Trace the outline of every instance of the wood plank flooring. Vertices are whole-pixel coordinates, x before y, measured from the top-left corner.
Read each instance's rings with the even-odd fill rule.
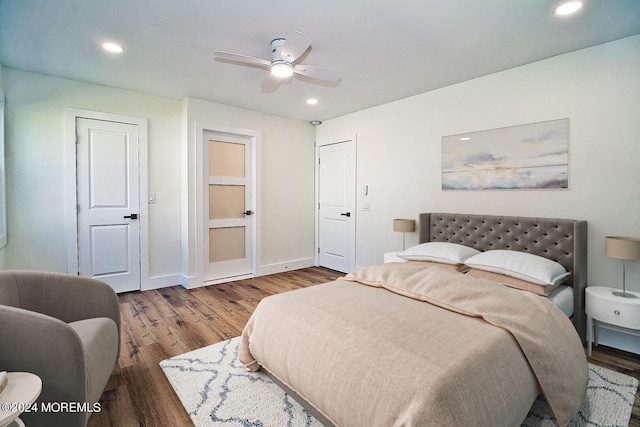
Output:
[[[189,426],[193,425],[159,366],[161,360],[193,350],[240,335],[246,322],[260,300],[266,296],[330,281],[344,274],[322,268],[315,267],[284,273],[188,290],[179,286],[149,291],[119,294],[123,319],[121,355],[101,399],[102,411],[91,415],[88,427],[158,427]],[[640,378],[640,356],[601,346],[594,348],[590,362]],[[630,426],[640,427],[640,392],[636,398]]]

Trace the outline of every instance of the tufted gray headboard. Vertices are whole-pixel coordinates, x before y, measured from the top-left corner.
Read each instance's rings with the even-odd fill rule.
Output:
[[[526,252],[554,260],[564,266],[571,274],[569,283],[574,289],[574,309],[573,322],[582,340],[586,341],[586,315],[584,309],[584,293],[587,283],[587,221],[541,218],[443,213],[422,213],[419,219],[419,242],[439,241],[457,243],[484,251],[494,249],[506,249]]]

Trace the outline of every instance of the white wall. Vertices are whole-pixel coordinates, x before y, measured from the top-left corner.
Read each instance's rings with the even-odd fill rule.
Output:
[[[65,108],[69,107],[149,118],[148,141],[148,171],[149,191],[157,193],[157,202],[149,206],[149,270],[151,278],[177,274],[179,270],[180,240],[179,177],[179,162],[181,102],[174,100],[118,89],[24,72],[4,68],[2,84],[6,97],[6,134],[8,233],[9,244],[0,253],[0,267],[4,269],[32,269],[64,272],[66,268],[65,213],[65,169],[64,156],[65,128],[64,124]]]
[[[317,128],[317,138],[325,140],[356,132],[358,142],[357,162],[358,166],[357,265],[366,266],[382,262],[383,252],[402,249],[402,234],[392,232],[392,218],[417,218],[419,212],[449,212],[571,218],[587,220],[589,229],[588,282],[592,285],[621,286],[621,262],[604,256],[604,239],[606,235],[640,236],[640,35],[629,38],[552,58],[326,121]],[[441,138],[448,135],[549,120],[560,118],[570,118],[569,190],[487,191],[441,191]],[[640,291],[640,261],[628,267],[627,282],[633,290]],[[417,232],[407,236],[407,246],[417,243]],[[363,202],[370,202],[372,211],[362,212]],[[369,196],[363,196],[364,185],[369,185]]]
[[[267,273],[271,267],[277,270],[301,259],[314,260],[314,128],[309,123],[192,99],[181,101],[118,89],[3,68],[0,83],[6,97],[6,144],[7,166],[8,245],[0,251],[0,269],[29,269],[65,272],[66,268],[65,211],[65,166],[64,162],[65,108],[70,107],[147,118],[149,123],[148,136],[148,187],[157,197],[156,204],[149,204],[149,276],[154,283],[145,287],[163,286],[178,283],[181,272],[181,143],[184,132],[196,120],[251,129],[262,132],[262,205],[261,265]]]

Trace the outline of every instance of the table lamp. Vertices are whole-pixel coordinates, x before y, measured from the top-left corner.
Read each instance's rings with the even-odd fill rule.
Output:
[[[405,250],[406,240],[406,232],[415,232],[415,220],[411,219],[393,219],[393,230],[396,232],[403,232],[403,250]]]
[[[612,293],[614,295],[626,298],[636,298],[635,294],[626,293],[626,273],[625,268],[627,260],[640,260],[640,238],[613,236],[607,236],[605,239],[605,254],[609,257],[623,260],[623,288],[622,292],[617,291]]]

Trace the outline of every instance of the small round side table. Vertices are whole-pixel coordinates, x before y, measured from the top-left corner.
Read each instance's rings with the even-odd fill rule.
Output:
[[[25,425],[19,417],[22,412],[31,407],[39,396],[42,390],[42,381],[37,375],[25,372],[8,372],[8,382],[5,388],[0,393],[0,427],[13,427],[18,426],[25,427]]]

